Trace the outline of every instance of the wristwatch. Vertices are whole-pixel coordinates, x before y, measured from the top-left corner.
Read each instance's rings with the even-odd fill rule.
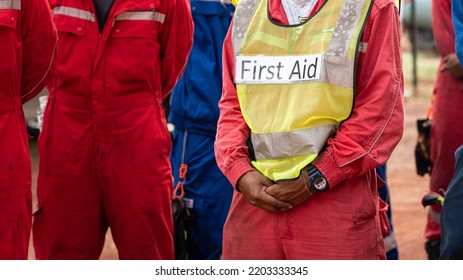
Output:
[[[310,185],[309,187],[311,192],[323,192],[329,189],[329,186],[328,182],[325,177],[314,165],[310,164],[307,169],[307,172],[309,177]]]

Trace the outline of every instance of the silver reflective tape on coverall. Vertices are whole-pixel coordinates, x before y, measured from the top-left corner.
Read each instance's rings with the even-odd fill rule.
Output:
[[[53,15],[62,15],[70,17],[76,18],[93,22],[95,22],[95,15],[92,13],[88,11],[69,7],[61,6],[53,8]]]
[[[384,240],[385,250],[387,252],[388,252],[396,248],[397,248],[397,241],[395,236],[393,232],[391,232],[391,234],[383,239]]]
[[[21,10],[21,1],[19,0],[0,0],[0,10]]]
[[[334,134],[337,129],[337,125],[324,125],[305,129],[286,132],[256,134],[251,132],[251,139],[256,159],[257,160],[288,158],[292,158],[300,156],[319,153],[329,137]]]
[[[165,18],[165,14],[160,13],[153,11],[137,11],[135,12],[125,12],[116,16],[116,21],[129,20],[141,20],[156,21],[162,23],[164,23]]]

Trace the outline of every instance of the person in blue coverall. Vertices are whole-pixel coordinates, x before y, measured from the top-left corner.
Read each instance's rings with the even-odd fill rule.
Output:
[[[463,259],[463,146],[462,144],[455,153],[456,160],[453,177],[449,184],[442,209],[441,220],[441,230],[440,259]],[[455,41],[455,46],[456,54],[461,64],[463,64],[463,2],[459,0],[457,1],[453,0],[452,3],[452,20],[456,38]]]
[[[385,247],[386,251],[386,256],[387,260],[398,260],[399,255],[398,254],[398,247],[394,232],[392,221],[392,217],[391,204],[388,184],[387,183],[386,168],[386,164],[385,164],[377,168],[376,167],[376,171],[381,178],[386,184],[378,189],[379,195],[382,200],[389,204],[389,207],[386,214],[388,219],[390,231],[390,235],[385,237],[384,238]]]
[[[459,60],[462,65],[463,63],[463,1],[459,0],[453,0],[452,3],[452,20],[454,28],[454,30],[456,38],[456,53]]]
[[[179,181],[184,183],[185,199],[187,206],[194,217],[191,221],[186,222],[188,259],[220,259],[222,252],[222,238],[223,226],[227,216],[233,193],[233,187],[217,166],[214,154],[214,145],[217,123],[219,116],[218,102],[222,92],[222,45],[233,15],[234,9],[229,0],[191,0],[191,9],[195,26],[194,31],[194,43],[185,72],[172,93],[170,103],[169,123],[174,125],[171,159],[175,186]],[[183,163],[187,166],[186,177],[181,179],[179,172]]]
[[[454,172],[454,176],[449,184],[442,209],[441,220],[441,230],[440,259],[454,259],[463,260],[463,145],[455,152],[456,162]]]

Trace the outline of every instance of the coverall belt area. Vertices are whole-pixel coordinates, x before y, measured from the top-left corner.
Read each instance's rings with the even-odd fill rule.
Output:
[[[161,72],[162,52],[166,57],[166,46],[160,43],[160,31],[165,23],[167,10],[172,11],[175,1],[115,1],[102,33],[100,35],[92,1],[50,1],[60,38],[58,48],[57,67],[54,80],[51,85],[49,102],[46,110],[43,131],[39,141],[40,162],[38,184],[38,206],[33,227],[34,243],[38,259],[97,259],[100,255],[109,225],[121,259],[173,259],[172,219],[171,206],[172,179],[169,157],[171,142],[162,106],[165,83],[170,83]],[[182,70],[189,51],[189,38],[185,35],[185,42],[176,42],[187,50],[178,56],[178,68]],[[182,72],[170,73],[174,82]],[[186,6],[174,6],[180,11],[186,10]],[[191,19],[181,14],[184,21]]]
[[[0,5],[0,259],[27,259],[32,217],[31,168],[27,133],[24,115],[22,109],[22,103],[29,100],[38,94],[48,80],[47,74],[52,64],[52,59],[56,42],[56,33],[53,27],[47,5],[41,1],[1,0]],[[39,17],[41,21],[39,26],[36,22]]]

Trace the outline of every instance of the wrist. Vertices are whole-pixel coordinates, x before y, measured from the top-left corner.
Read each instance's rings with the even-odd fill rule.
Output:
[[[304,187],[306,191],[310,194],[310,196],[314,195],[314,192],[311,190],[310,185],[310,179],[308,175],[308,174],[305,169],[303,171],[302,169],[301,176],[302,178],[304,183]]]

